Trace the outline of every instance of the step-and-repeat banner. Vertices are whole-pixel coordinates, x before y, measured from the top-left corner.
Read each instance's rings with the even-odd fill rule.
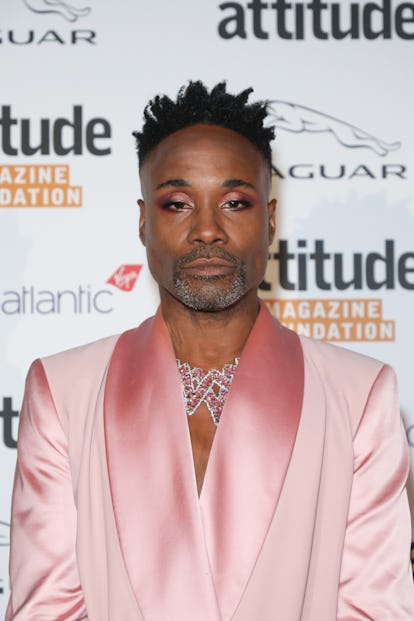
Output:
[[[131,328],[155,310],[158,298],[138,238],[138,212],[135,201],[141,195],[131,131],[141,126],[144,103],[156,93],[174,94],[189,79],[202,79],[209,87],[226,78],[231,92],[254,86],[254,98],[270,100],[271,121],[278,127],[274,150],[274,192],[278,199],[278,239],[271,248],[268,271],[260,293],[281,322],[305,334],[352,348],[393,364],[399,377],[403,419],[414,458],[413,321],[414,303],[414,126],[413,121],[414,3],[395,0],[323,2],[172,0],[0,0],[0,455],[0,617],[5,609],[8,592],[7,574],[11,493],[20,405],[28,365],[34,358]]]

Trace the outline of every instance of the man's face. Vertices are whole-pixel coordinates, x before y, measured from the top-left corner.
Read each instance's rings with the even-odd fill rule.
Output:
[[[138,201],[140,208],[140,238],[146,247],[150,270],[160,288],[161,300],[173,298],[191,309],[205,311],[218,311],[234,305],[249,292],[255,291],[263,278],[267,261],[268,247],[273,238],[275,227],[274,217],[275,201],[268,201],[270,178],[268,169],[259,151],[247,139],[233,131],[221,127],[199,124],[176,132],[165,139],[150,153],[141,170],[141,183],[144,200]]]

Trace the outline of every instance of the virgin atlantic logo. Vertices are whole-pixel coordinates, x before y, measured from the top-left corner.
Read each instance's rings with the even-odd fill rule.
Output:
[[[401,142],[387,142],[350,123],[308,107],[290,102],[279,100],[269,101],[269,117],[272,122],[279,129],[295,133],[330,133],[342,146],[353,149],[364,148],[373,151],[380,156],[385,156],[401,147]]]
[[[138,277],[142,268],[142,265],[136,264],[123,264],[114,272],[106,282],[125,292],[130,292],[134,287]]]
[[[23,1],[27,8],[33,12],[41,14],[58,14],[66,20],[70,22],[76,22],[81,17],[85,17],[90,13],[91,9],[90,7],[79,8],[71,3],[60,0],[23,0]]]

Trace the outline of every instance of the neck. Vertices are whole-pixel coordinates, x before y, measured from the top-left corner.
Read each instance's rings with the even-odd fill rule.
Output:
[[[257,316],[259,308],[259,303],[256,291],[247,293],[243,299],[229,309],[213,312],[194,311],[185,306],[168,294],[161,293],[161,310],[168,329],[176,357],[183,362],[187,362],[194,367],[199,367],[205,370],[214,368],[221,369],[226,363],[233,362],[235,358],[240,356]]]

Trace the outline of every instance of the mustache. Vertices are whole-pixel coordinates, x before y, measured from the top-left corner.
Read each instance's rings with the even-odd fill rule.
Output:
[[[175,265],[176,269],[180,269],[195,260],[201,258],[209,259],[214,258],[222,259],[235,266],[242,267],[243,263],[239,258],[220,248],[216,247],[201,246],[195,248],[185,255],[176,260]]]

